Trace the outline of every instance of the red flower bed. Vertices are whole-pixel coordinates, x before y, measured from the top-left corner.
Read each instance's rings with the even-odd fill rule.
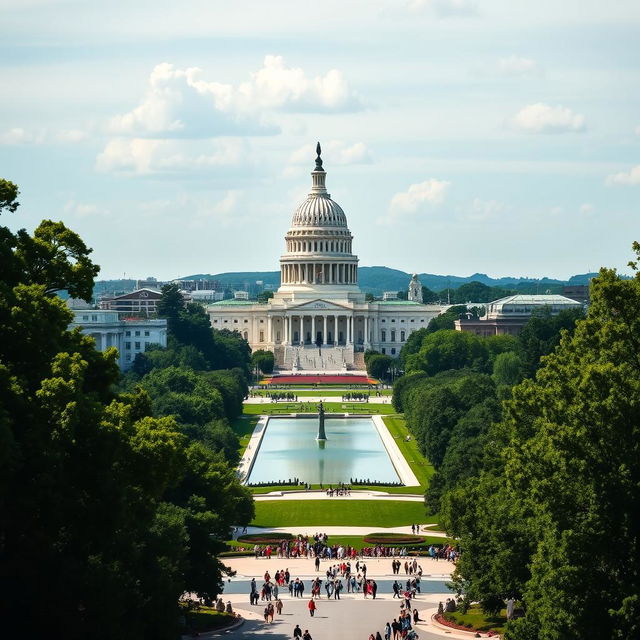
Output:
[[[334,385],[338,384],[345,385],[373,385],[378,384],[378,380],[360,375],[290,375],[286,376],[274,376],[264,382],[264,384],[293,385],[300,385],[329,384]]]

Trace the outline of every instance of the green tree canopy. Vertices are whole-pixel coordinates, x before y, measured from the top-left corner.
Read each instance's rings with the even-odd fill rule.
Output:
[[[275,363],[275,358],[273,352],[265,350],[257,350],[252,354],[251,361],[252,367],[257,367],[264,374],[271,374],[273,371]]]
[[[380,354],[370,355],[366,362],[367,372],[369,376],[378,379],[383,379],[386,377],[393,362],[393,358],[389,356]]]

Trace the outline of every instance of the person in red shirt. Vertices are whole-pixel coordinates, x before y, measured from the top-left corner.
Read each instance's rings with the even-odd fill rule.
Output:
[[[308,606],[309,612],[311,617],[313,617],[316,609],[316,604],[313,598],[312,597],[309,601]]]

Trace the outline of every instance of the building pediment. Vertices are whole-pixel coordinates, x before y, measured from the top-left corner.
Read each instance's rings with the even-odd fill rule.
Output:
[[[305,302],[298,305],[289,306],[289,310],[304,311],[311,311],[309,312],[318,311],[352,311],[352,307],[335,303],[320,299],[316,299],[311,301]]]

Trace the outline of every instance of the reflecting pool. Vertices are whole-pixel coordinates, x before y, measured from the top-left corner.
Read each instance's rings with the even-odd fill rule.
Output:
[[[248,483],[262,483],[297,478],[303,482],[328,485],[343,482],[348,483],[353,479],[366,479],[384,482],[399,482],[399,478],[371,418],[334,418],[326,417],[325,422],[327,441],[319,442],[315,439],[318,431],[318,418],[270,418],[248,479]]]

